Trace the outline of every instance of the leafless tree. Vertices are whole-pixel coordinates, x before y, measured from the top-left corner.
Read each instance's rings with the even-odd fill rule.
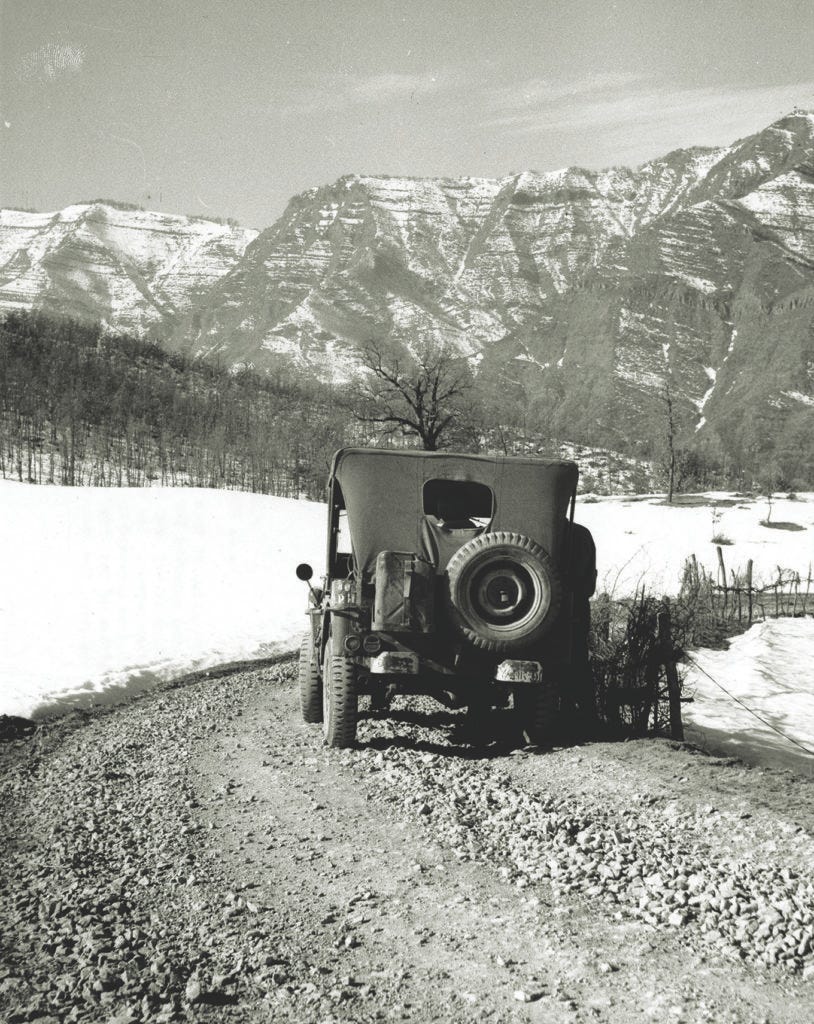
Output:
[[[666,429],[668,484],[668,503],[672,503],[674,494],[676,475],[676,454],[675,441],[676,429],[673,410],[673,402],[669,374],[665,379],[662,395],[666,408]]]
[[[448,446],[463,414],[462,398],[473,388],[472,374],[464,357],[453,354],[443,345],[426,344],[412,357],[402,358],[385,350],[379,341],[370,341],[360,350],[361,363],[369,371],[367,380],[362,387],[362,406],[356,412],[357,418],[363,422],[379,425],[385,435],[417,436],[424,450],[435,451]]]

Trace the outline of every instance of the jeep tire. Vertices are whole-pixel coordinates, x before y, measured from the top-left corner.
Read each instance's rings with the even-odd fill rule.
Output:
[[[358,713],[358,696],[355,663],[341,654],[335,654],[333,640],[330,636],[326,646],[323,670],[322,715],[323,732],[325,745],[334,748],[349,748],[355,744]]]
[[[524,684],[515,686],[512,693],[514,706],[515,722],[526,743],[537,745],[550,745],[556,736],[557,702],[557,692],[555,682],[550,678],[544,678],[542,682],[534,685]]]
[[[301,713],[305,723],[319,723],[323,721],[322,689],[318,661],[311,631],[302,637],[299,657],[298,676]]]
[[[528,648],[544,636],[557,618],[562,601],[562,585],[556,568],[548,553],[536,542],[518,533],[500,531],[482,534],[465,543],[453,556],[447,568],[448,596],[451,616],[460,633],[477,648],[495,652],[510,652]]]

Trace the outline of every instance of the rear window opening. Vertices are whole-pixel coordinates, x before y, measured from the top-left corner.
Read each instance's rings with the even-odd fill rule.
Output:
[[[489,486],[473,481],[468,481],[441,479],[432,479],[425,482],[423,489],[423,507],[425,515],[434,517],[440,524],[449,529],[486,528],[494,515],[494,494]]]

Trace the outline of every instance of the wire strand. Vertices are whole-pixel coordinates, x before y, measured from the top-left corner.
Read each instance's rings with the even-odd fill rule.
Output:
[[[691,655],[687,654],[688,661],[731,699],[742,707],[755,718],[779,736],[800,749],[809,755],[814,756],[814,751],[808,748],[797,740],[785,733],[752,709],[743,701],[728,690],[700,665]]]

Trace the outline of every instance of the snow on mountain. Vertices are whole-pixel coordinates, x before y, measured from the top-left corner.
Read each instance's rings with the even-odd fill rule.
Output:
[[[261,234],[238,265],[214,286],[207,301],[188,317],[182,336],[190,350],[206,354],[218,351],[231,360],[266,367],[283,351],[298,350],[300,361],[326,376],[343,377],[342,350],[377,333],[383,319],[404,339],[449,335],[465,350],[495,339],[504,332],[498,317],[469,289],[454,284],[473,257],[472,243],[501,192],[501,183],[478,179],[428,180],[347,176],[333,185],[309,191],[293,199],[277,224]],[[336,351],[340,367],[329,356]]]
[[[753,214],[764,230],[770,232],[785,249],[809,262],[814,261],[814,164],[806,168],[798,168],[770,180],[737,201],[739,206]]]
[[[36,305],[141,331],[154,325],[184,348],[262,367],[283,354],[329,376],[347,372],[345,350],[374,333],[402,340],[419,335],[445,340],[470,353],[501,339],[534,330],[542,318],[559,312],[559,299],[598,280],[604,289],[652,277],[654,271],[706,296],[722,296],[743,271],[743,245],[732,241],[747,226],[763,243],[812,260],[811,164],[814,160],[814,115],[796,112],[730,147],[681,149],[633,170],[616,168],[598,172],[572,167],[542,174],[530,171],[500,179],[423,179],[350,175],[295,197],[277,223],[261,234],[201,220],[126,209],[103,203],[76,205],[54,214],[0,213],[0,307]]]
[[[811,115],[793,114],[755,135],[724,148],[679,150],[634,170],[527,172],[499,180],[390,178],[352,175],[294,198],[280,220],[257,238],[243,258],[187,317],[174,338],[181,348],[263,368],[285,358],[326,379],[346,380],[356,372],[355,347],[373,337],[410,348],[416,339],[440,341],[466,354],[485,353],[479,373],[500,374],[521,359],[540,369],[523,377],[561,402],[578,428],[604,434],[613,427],[632,437],[651,434],[665,373],[662,346],[671,345],[670,369],[680,411],[694,429],[715,431],[723,414],[726,429],[736,432],[726,396],[755,390],[743,382],[779,343],[790,350],[761,381],[752,403],[758,409],[790,392],[810,395],[814,385],[798,367],[805,367],[805,329],[789,329],[806,289],[814,285],[808,164],[814,162]],[[755,324],[754,305],[760,307],[762,336],[725,363],[732,330]],[[584,382],[606,390],[606,422],[585,424]],[[723,375],[711,394],[709,369]]]
[[[0,210],[0,309],[36,307],[85,319],[98,319],[112,328],[143,332],[152,326],[168,326],[187,310],[216,280],[233,267],[257,232],[207,220],[124,208],[102,202],[73,205],[55,213],[29,213],[12,210]]]
[[[736,142],[725,150],[699,181],[688,190],[688,200],[694,203],[705,200],[730,196],[738,198],[754,190],[770,179],[811,161],[814,142],[814,112],[795,111],[773,123],[763,130]]]

